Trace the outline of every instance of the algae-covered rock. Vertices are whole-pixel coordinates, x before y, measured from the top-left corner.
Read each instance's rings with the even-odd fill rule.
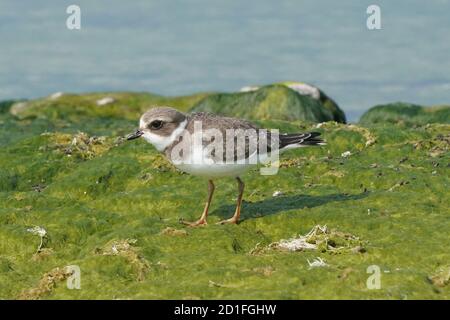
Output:
[[[220,93],[210,95],[199,102],[190,111],[202,111],[249,119],[274,119],[290,121],[299,120],[314,122],[324,122],[329,121],[346,122],[345,115],[335,102],[330,99],[317,88],[306,84],[296,83],[288,84],[277,84],[260,87],[247,87],[237,93]]]
[[[284,82],[279,84],[285,85],[291,89],[296,91],[303,95],[308,95],[315,99],[319,100],[325,108],[331,111],[333,115],[333,120],[342,123],[346,123],[346,117],[344,112],[338,105],[335,101],[325,94],[322,90],[317,87],[310,84],[299,82]]]
[[[132,93],[128,92],[104,93],[72,94],[59,92],[43,98],[26,101],[7,101],[0,103],[0,113],[9,111],[12,115],[19,119],[34,118],[45,119],[51,121],[63,120],[71,122],[82,122],[86,119],[101,118],[135,120],[144,112],[153,106],[160,105],[166,105],[174,107],[182,111],[206,111],[226,115],[254,119],[303,120],[313,122],[323,122],[332,120],[345,123],[345,115],[336,103],[318,88],[308,84],[292,82],[260,87],[252,87],[247,92],[214,94],[208,93],[200,93],[187,96],[181,96],[167,97],[149,93]]]
[[[416,124],[420,125],[430,123],[450,123],[450,106],[442,106],[426,107],[414,104],[400,102],[374,106],[363,114],[360,120],[360,124],[391,123],[397,123]]]
[[[274,83],[277,85],[282,85],[287,87],[292,90],[296,91],[298,93],[303,96],[308,96],[312,98],[321,102],[324,107],[332,112],[333,116],[333,120],[337,122],[346,123],[346,118],[345,114],[341,108],[337,104],[337,103],[328,96],[319,88],[310,84],[299,82],[285,81],[287,82]],[[261,86],[248,86],[241,88],[240,92],[249,92],[258,90]]]
[[[2,100],[4,101],[0,101],[0,114],[8,112],[10,110],[11,106],[18,102],[17,100]]]
[[[27,102],[27,100],[6,100],[1,102],[0,103],[0,114],[9,112],[10,114],[15,115],[20,112],[24,110],[29,106]]]
[[[54,94],[48,97],[34,100],[17,102],[8,107],[11,114],[20,119],[31,118],[36,118],[47,119],[52,121],[61,119],[76,122],[80,122],[87,118],[98,118],[121,119],[136,120],[145,111],[153,105],[169,105],[175,107],[180,110],[187,110],[198,101],[208,95],[208,93],[201,93],[185,96],[166,97],[149,93],[135,93],[118,92],[114,93],[64,94]],[[0,107],[0,111],[6,108]]]

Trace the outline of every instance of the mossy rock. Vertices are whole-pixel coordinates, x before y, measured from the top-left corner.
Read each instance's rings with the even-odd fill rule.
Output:
[[[0,114],[5,113],[6,113],[10,110],[11,106],[20,101],[16,100],[2,100],[4,101],[0,101]]]
[[[196,104],[190,111],[202,111],[231,116],[257,120],[264,119],[273,119],[290,121],[301,120],[311,122],[323,122],[330,121],[345,122],[345,115],[334,102],[323,94],[317,89],[318,95],[314,95],[304,94],[297,91],[284,84],[276,84],[260,87],[251,87],[240,92],[236,93],[219,93],[208,96]]]
[[[379,123],[400,123],[421,125],[429,123],[441,123],[450,124],[450,106],[442,106],[426,107],[414,104],[399,102],[382,105],[378,105],[370,109],[361,116],[360,123],[365,125]]]
[[[284,82],[279,84],[281,84],[286,86],[293,90],[298,92],[303,95],[309,95],[316,99],[320,101],[324,107],[332,112],[334,121],[342,123],[346,123],[346,117],[344,112],[338,105],[334,100],[327,95],[319,88],[310,84],[305,83],[301,82]]]
[[[20,119],[31,118],[37,118],[46,119],[51,121],[58,120],[66,120],[76,122],[84,121],[87,118],[100,118],[121,119],[136,120],[145,111],[154,105],[169,105],[175,107],[180,110],[187,110],[198,101],[208,95],[208,93],[200,93],[187,96],[167,97],[148,93],[116,92],[114,93],[65,94],[61,93],[54,94],[48,97],[34,100],[17,102],[8,107],[11,114]]]

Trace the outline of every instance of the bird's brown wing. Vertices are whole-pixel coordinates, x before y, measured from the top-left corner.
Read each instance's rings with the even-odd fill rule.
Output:
[[[208,113],[201,112],[189,115],[190,119],[187,129],[190,132],[194,132],[194,123],[200,121],[203,135],[203,147],[208,149],[214,161],[220,162],[228,160],[237,161],[247,159],[251,153],[255,152],[258,145],[258,136],[259,130],[257,126],[250,122],[242,119],[221,116]],[[213,142],[220,138],[222,142],[222,151],[217,143]]]

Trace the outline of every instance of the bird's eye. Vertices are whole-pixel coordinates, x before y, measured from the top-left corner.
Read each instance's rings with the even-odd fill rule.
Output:
[[[156,129],[154,130],[160,129],[163,125],[163,121],[159,120],[155,120],[150,123],[150,129]]]

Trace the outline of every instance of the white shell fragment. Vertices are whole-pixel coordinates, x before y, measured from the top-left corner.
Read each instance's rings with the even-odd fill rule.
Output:
[[[346,151],[342,153],[341,156],[341,157],[346,158],[352,155],[353,154],[349,151]]]
[[[104,98],[97,100],[96,103],[98,106],[101,106],[109,104],[114,102],[115,100],[114,98],[110,97],[104,97]]]

